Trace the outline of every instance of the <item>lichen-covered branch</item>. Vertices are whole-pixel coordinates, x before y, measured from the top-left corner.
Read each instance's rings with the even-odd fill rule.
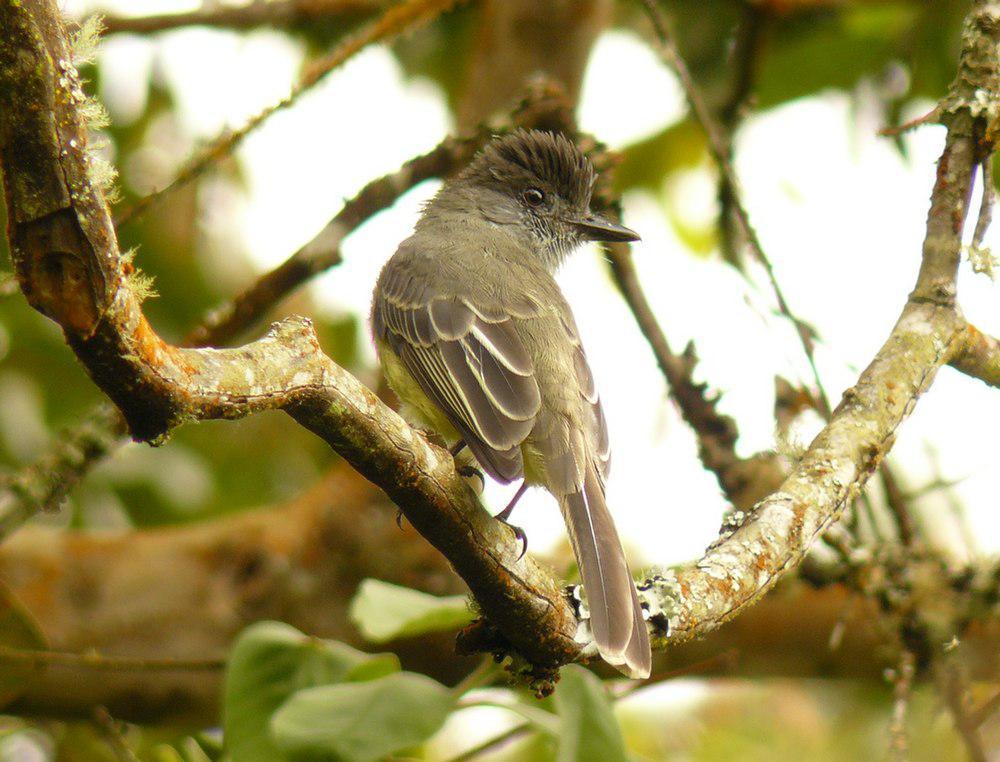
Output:
[[[783,575],[800,563],[813,541],[839,517],[845,505],[858,493],[893,443],[896,430],[932,382],[939,367],[952,360],[961,349],[965,322],[955,307],[955,286],[962,236],[975,169],[993,147],[986,136],[992,136],[1000,95],[1000,2],[977,2],[965,24],[960,72],[939,113],[948,130],[933,191],[918,281],[889,337],[853,388],[846,391],[831,419],[778,490],[755,507],[742,521],[734,520],[697,563],[651,581],[647,599],[671,622],[670,640],[681,640],[708,632],[755,602]]]
[[[29,4],[0,3],[0,149],[8,213],[10,247],[19,284],[33,306],[60,324],[70,345],[95,381],[122,411],[134,438],[157,442],[183,421],[210,418],[237,418],[263,409],[282,409],[333,446],[355,468],[386,491],[418,531],[445,554],[470,587],[484,613],[496,622],[511,645],[538,665],[551,667],[576,657],[576,621],[554,578],[528,557],[518,560],[518,548],[509,531],[486,513],[473,492],[456,473],[449,453],[430,444],[352,376],[321,353],[310,322],[296,317],[274,325],[264,338],[237,349],[193,349],[170,346],[153,331],[128,283],[107,207],[99,190],[87,180],[87,137],[76,110],[80,85],[68,56],[61,19],[52,0],[37,0]]]
[[[955,353],[949,362],[953,367],[970,376],[978,379],[991,386],[1000,388],[1000,341],[996,338],[983,333],[971,325],[966,325]]]
[[[281,0],[277,1],[265,2],[254,1],[237,6],[208,4],[194,11],[143,16],[128,16],[106,15],[103,20],[107,34],[125,33],[149,34],[192,26],[206,26],[223,29],[244,30],[265,26],[286,27],[343,17],[347,19],[362,18],[384,9],[389,3],[385,0]]]
[[[201,324],[188,333],[184,344],[195,347],[225,345],[259,323],[276,304],[310,279],[341,262],[340,246],[343,240],[365,220],[388,207],[407,191],[426,179],[448,175],[460,168],[490,136],[490,130],[481,129],[468,138],[447,138],[428,153],[415,157],[394,172],[371,181],[349,201],[312,240],[275,268],[259,277],[245,290],[207,314]],[[114,408],[105,404],[98,406],[79,423],[67,430],[40,459],[0,487],[0,541],[37,512],[56,509],[64,497],[93,466],[119,447],[126,432],[124,422]],[[512,125],[528,127],[546,126],[564,122],[569,108],[565,95],[560,89],[541,83],[530,89],[511,117]],[[80,442],[85,442],[87,458],[78,457]]]
[[[122,419],[113,406],[103,402],[69,431],[61,432],[48,451],[34,463],[17,473],[0,481],[0,539],[5,538],[39,511],[55,510],[92,467],[117,447],[125,433]]]

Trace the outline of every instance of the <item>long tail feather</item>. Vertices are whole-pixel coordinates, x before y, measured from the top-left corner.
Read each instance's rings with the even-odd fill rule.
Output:
[[[580,570],[590,612],[593,635],[601,657],[613,665],[626,667],[633,677],[649,677],[651,659],[649,641],[633,581],[629,572],[619,538],[605,500],[603,486],[592,464],[588,464],[583,489],[563,497],[560,503]]]

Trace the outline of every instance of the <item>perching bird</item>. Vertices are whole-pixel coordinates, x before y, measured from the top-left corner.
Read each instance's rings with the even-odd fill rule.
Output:
[[[604,494],[610,452],[605,419],[571,309],[552,275],[564,258],[584,241],[637,241],[638,234],[592,213],[589,208],[595,170],[568,138],[547,132],[519,130],[490,142],[457,177],[447,182],[425,208],[412,236],[403,242],[381,272],[373,294],[372,327],[386,379],[419,424],[435,430],[459,448],[466,445],[487,473],[504,484],[523,479],[520,490],[499,518],[505,520],[528,483],[543,486],[558,499],[580,570],[589,606],[593,636],[601,657],[636,677],[649,677],[651,661],[649,640],[637,594]]]

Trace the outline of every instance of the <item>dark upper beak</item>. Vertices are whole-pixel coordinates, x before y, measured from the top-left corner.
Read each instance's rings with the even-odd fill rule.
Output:
[[[624,242],[640,240],[640,236],[634,231],[600,216],[592,213],[573,221],[584,237],[591,241]]]

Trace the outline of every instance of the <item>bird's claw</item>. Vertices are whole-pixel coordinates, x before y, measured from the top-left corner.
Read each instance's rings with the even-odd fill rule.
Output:
[[[515,538],[521,543],[522,547],[521,551],[516,560],[519,561],[523,558],[527,551],[528,546],[528,542],[526,534],[522,528],[511,524],[506,525],[514,532]]]
[[[462,465],[456,467],[456,470],[459,475],[465,478],[477,477],[480,483],[480,491],[485,488],[485,479],[482,471],[475,467],[470,465]]]
[[[395,520],[397,526],[401,531],[403,528],[402,523],[404,515],[401,509],[397,508]]]

